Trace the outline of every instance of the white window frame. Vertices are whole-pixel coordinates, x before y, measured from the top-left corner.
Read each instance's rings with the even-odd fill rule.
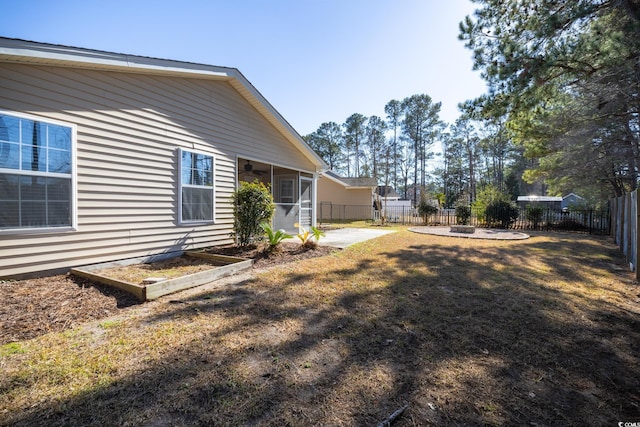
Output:
[[[70,225],[60,226],[28,227],[0,228],[0,235],[17,234],[52,233],[68,232],[77,230],[78,226],[77,220],[78,216],[77,207],[77,126],[71,123],[24,113],[5,110],[0,110],[0,114],[11,116],[20,119],[30,120],[42,123],[67,127],[71,129],[70,153],[71,169],[70,173],[59,173],[36,171],[29,171],[18,169],[4,168],[0,167],[0,174],[7,174],[32,177],[59,178],[69,179],[71,184],[69,207],[70,219]],[[19,164],[22,163],[20,158]]]
[[[284,177],[279,179],[280,197],[280,202],[284,204],[294,204],[295,196],[295,178]]]
[[[183,148],[178,148],[177,153],[178,158],[177,179],[178,207],[177,205],[178,215],[178,225],[213,224],[216,222],[216,202],[215,198],[216,174],[216,161],[215,156],[211,153],[200,151]],[[211,187],[212,199],[212,220],[189,220],[183,218],[183,188],[209,188],[209,186],[194,185],[188,184],[183,184],[182,179],[182,156],[183,152],[203,155],[211,158],[212,174],[212,183]]]

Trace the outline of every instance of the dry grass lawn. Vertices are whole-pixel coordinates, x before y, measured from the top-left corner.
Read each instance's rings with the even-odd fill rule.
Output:
[[[3,345],[0,350],[0,425],[97,426],[185,426],[200,425],[257,426],[374,426],[403,405],[409,405],[393,426],[456,425],[616,425],[620,421],[640,421],[640,289],[624,265],[624,260],[608,239],[566,234],[537,235],[525,241],[494,241],[448,238],[400,231],[323,257],[299,261],[221,281],[127,309],[124,313],[61,332]]]

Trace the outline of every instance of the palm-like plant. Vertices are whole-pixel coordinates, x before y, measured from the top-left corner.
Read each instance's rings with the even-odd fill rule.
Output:
[[[302,246],[309,248],[314,248],[321,237],[325,235],[325,233],[317,228],[312,226],[310,231],[305,229],[303,226],[301,232],[296,235],[300,240]]]
[[[264,222],[259,225],[264,231],[267,237],[269,244],[269,251],[273,251],[283,240],[294,237],[282,229],[274,230],[269,223]]]

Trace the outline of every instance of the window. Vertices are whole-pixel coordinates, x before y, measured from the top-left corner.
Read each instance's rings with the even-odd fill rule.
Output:
[[[72,227],[74,223],[74,175],[73,171],[75,130],[73,126],[0,112],[0,206],[0,230]]]
[[[280,180],[280,203],[294,203],[294,179],[284,179],[284,178]]]
[[[282,174],[274,176],[275,184],[274,198],[276,203],[287,204],[293,204],[297,202],[298,198],[298,193],[297,184],[298,176],[290,174]]]
[[[180,223],[213,221],[214,217],[214,161],[213,156],[179,149],[179,166],[180,174],[179,185]]]

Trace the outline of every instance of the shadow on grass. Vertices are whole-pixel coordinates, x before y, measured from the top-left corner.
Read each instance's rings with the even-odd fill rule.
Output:
[[[593,276],[611,277],[620,259],[603,253],[603,243],[583,238],[532,239],[523,243],[457,245],[455,241],[434,243],[404,233],[406,244],[395,247],[393,237],[378,239],[391,246],[363,256],[346,250],[335,268],[322,259],[308,261],[309,268],[292,269],[276,280],[263,276],[177,301],[162,313],[151,314],[144,320],[147,325],[178,321],[187,325],[205,318],[221,324],[194,334],[190,342],[167,347],[162,357],[129,376],[69,399],[33,408],[10,418],[12,425],[238,425],[374,425],[408,402],[409,408],[395,425],[609,425],[639,416],[638,405],[640,323],[637,314],[605,298],[608,288],[594,282]],[[21,379],[15,377],[6,384],[21,386]],[[587,282],[595,289],[582,289]]]

